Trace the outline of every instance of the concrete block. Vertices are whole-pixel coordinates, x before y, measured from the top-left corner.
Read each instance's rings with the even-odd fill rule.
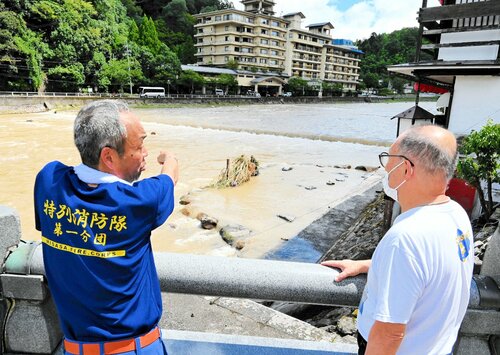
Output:
[[[500,335],[500,312],[492,310],[482,310],[468,309],[465,316],[460,329],[460,334],[479,335],[486,335],[495,334]]]
[[[41,303],[22,300],[16,300],[5,327],[5,335],[4,337],[6,353],[39,354],[50,354],[54,351],[61,341],[63,336],[60,326],[58,317],[56,313],[56,309],[51,297],[48,297],[45,301]]]
[[[480,274],[485,276],[489,276],[493,278],[498,282],[500,282],[500,258],[498,257],[500,254],[500,226],[499,226],[491,238],[486,249],[481,268]]]
[[[5,274],[1,274],[0,278],[3,296],[9,298],[37,301],[43,301],[46,297],[48,293],[47,287],[44,283],[44,277],[40,275],[25,275]]]
[[[488,340],[487,337],[472,337],[464,336],[459,339],[457,346],[453,354],[458,355],[465,355],[478,354],[487,355],[491,354],[488,344]]]
[[[4,265],[3,264],[9,250],[12,250],[19,243],[21,236],[21,228],[19,216],[15,210],[9,207],[0,205],[0,264]]]

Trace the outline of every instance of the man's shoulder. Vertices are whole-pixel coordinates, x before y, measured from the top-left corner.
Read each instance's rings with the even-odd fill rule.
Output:
[[[53,171],[66,170],[72,168],[58,161],[53,161],[48,163],[40,170],[40,173],[55,172]]]

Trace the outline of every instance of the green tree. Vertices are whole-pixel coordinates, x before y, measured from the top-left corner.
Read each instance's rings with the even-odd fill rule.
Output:
[[[335,83],[324,81],[322,83],[323,96],[342,96],[343,90],[343,85],[340,83]]]
[[[199,88],[203,86],[206,82],[206,81],[203,76],[202,76],[198,73],[192,70],[187,70],[182,72],[178,80],[177,79],[177,84],[188,89],[190,94],[194,94],[196,88]]]
[[[124,87],[129,86],[130,80],[133,82],[139,82],[144,79],[140,63],[134,58],[128,60],[124,59],[115,60],[115,59],[109,61],[108,63],[104,64],[101,73],[99,85],[103,86],[107,85],[118,89],[119,92],[124,92]]]
[[[148,48],[153,54],[158,54],[161,48],[162,42],[159,40],[157,31],[156,26],[154,22],[150,17],[145,16],[142,18],[142,22],[139,28],[139,39],[137,43]]]
[[[220,86],[224,87],[226,93],[232,92],[233,94],[237,90],[238,84],[238,82],[235,76],[230,74],[221,74],[217,77],[216,81],[218,86]]]
[[[5,9],[4,4],[0,1],[0,90],[37,90],[42,86],[44,78],[41,68],[41,59],[42,54],[48,51],[48,47],[42,42],[41,37],[34,32],[28,29],[25,22],[19,14]]]
[[[75,64],[63,66],[59,65],[53,68],[49,69],[47,75],[49,80],[48,89],[50,91],[55,91],[59,89],[65,91],[69,91],[76,92],[85,81],[84,73],[84,67],[80,62]]]
[[[379,78],[378,74],[374,73],[367,73],[362,79],[367,88],[371,89],[375,89],[379,88]]]
[[[460,151],[463,155],[459,160],[457,168],[458,176],[463,179],[476,188],[483,211],[486,222],[494,211],[492,188],[493,183],[500,183],[500,124],[496,124],[490,119],[484,127],[478,131],[473,131],[465,138],[460,147]],[[481,185],[481,181],[486,181],[486,188],[487,198]]]
[[[293,77],[288,80],[288,81],[287,85],[290,92],[291,91],[292,92],[294,96],[304,96],[309,87],[308,82],[305,80],[299,77]]]
[[[238,61],[234,59],[230,59],[226,64],[226,66],[228,69],[237,70],[239,67],[239,63]]]

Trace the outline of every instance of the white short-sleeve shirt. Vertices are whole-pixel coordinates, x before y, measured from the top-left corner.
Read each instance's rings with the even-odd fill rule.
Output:
[[[363,299],[360,305],[358,320],[358,329],[366,340],[375,321],[406,324],[406,332],[397,354],[450,354],[468,305],[474,258],[472,230],[468,216],[461,206],[452,200],[444,204],[423,206],[411,209],[397,217],[392,227],[383,238],[377,247],[373,256]]]

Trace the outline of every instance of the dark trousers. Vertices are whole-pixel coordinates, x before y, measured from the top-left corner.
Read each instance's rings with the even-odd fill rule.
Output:
[[[366,351],[367,346],[367,342],[358,331],[357,334],[358,351],[358,355],[364,355]]]

